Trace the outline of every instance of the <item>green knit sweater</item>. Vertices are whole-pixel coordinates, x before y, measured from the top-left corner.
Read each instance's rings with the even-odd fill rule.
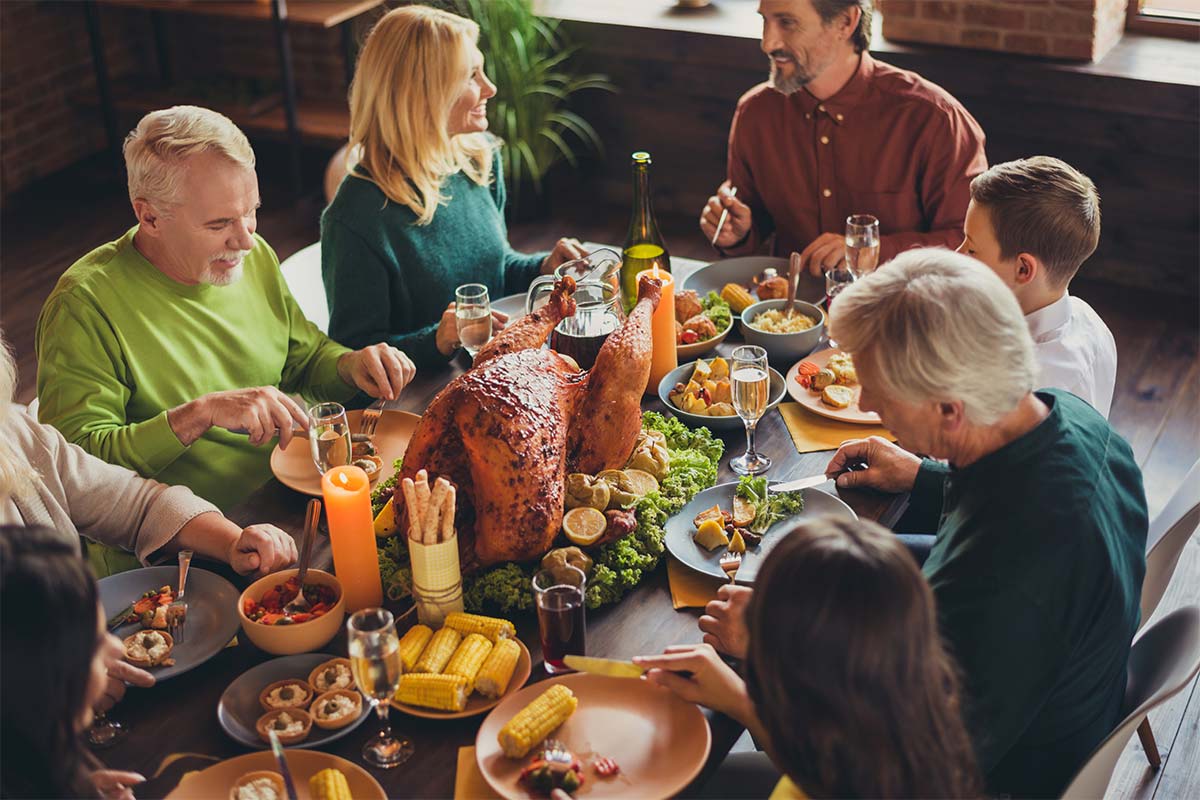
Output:
[[[371,179],[352,175],[345,178],[321,220],[322,274],[331,313],[329,335],[353,348],[384,341],[406,352],[418,366],[432,366],[446,361],[436,348],[435,333],[443,311],[454,300],[456,287],[469,282],[487,285],[491,299],[525,291],[547,253],[524,254],[513,250],[508,242],[504,211],[506,197],[499,156],[495,157],[492,184],[482,187],[460,172],[447,177],[441,191],[450,199],[438,209],[429,225],[417,225],[415,213],[406,206],[390,201]]]

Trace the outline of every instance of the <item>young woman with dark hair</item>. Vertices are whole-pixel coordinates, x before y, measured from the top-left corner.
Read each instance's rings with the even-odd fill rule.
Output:
[[[133,799],[127,786],[146,780],[135,773],[106,770],[84,745],[81,734],[92,722],[93,710],[105,691],[111,649],[121,644],[107,634],[94,580],[81,557],[78,547],[48,528],[0,526],[0,744],[4,769],[0,775],[0,796],[18,798],[104,797]]]
[[[978,796],[981,790],[971,745],[960,716],[958,684],[953,663],[940,641],[931,591],[904,545],[877,524],[824,517],[804,522],[780,540],[760,571],[746,617],[750,633],[744,683],[708,644],[670,648],[664,656],[634,659],[651,670],[648,678],[687,699],[717,709],[743,722],[766,748],[776,773],[759,753],[757,766],[747,770],[744,756],[737,759],[739,773],[735,781],[716,776],[722,796],[823,797],[856,798],[941,798]]]

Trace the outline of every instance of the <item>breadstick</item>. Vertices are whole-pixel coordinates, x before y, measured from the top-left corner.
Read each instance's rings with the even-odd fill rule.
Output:
[[[415,540],[419,540],[414,534],[419,534],[422,522],[420,519],[414,483],[411,478],[404,478],[401,482],[401,487],[404,497],[408,513],[408,538]]]
[[[439,477],[434,484],[430,499],[429,512],[424,520],[423,531],[426,544],[435,544],[438,540],[438,531],[441,524],[440,517],[443,513],[444,498],[450,485],[446,479]]]
[[[440,541],[445,542],[450,541],[455,535],[455,529],[454,524],[456,508],[456,489],[453,485],[449,485],[443,503],[440,531]]]
[[[428,483],[428,475],[426,469],[421,469],[417,474],[414,487],[419,509],[419,525],[416,529],[417,533],[416,540],[424,542],[424,531],[429,517],[433,512],[430,505],[431,492]]]

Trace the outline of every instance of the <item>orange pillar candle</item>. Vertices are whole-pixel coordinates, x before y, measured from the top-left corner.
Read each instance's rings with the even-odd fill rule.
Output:
[[[322,488],[333,554],[335,571],[345,596],[345,609],[347,613],[382,605],[383,595],[370,502],[370,481],[364,470],[356,466],[335,466],[322,476]]]
[[[649,275],[662,282],[662,297],[652,317],[652,361],[648,384],[645,390],[646,395],[656,393],[660,382],[665,375],[678,366],[676,346],[673,276],[668,272],[655,267],[638,274],[639,283],[642,275]]]

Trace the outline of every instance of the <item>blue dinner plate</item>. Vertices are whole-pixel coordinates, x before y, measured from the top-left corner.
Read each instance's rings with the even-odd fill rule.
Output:
[[[240,627],[236,606],[240,593],[229,581],[209,571],[192,567],[188,574],[185,599],[188,604],[185,641],[176,644],[170,656],[176,661],[172,666],[151,667],[147,670],[160,682],[184,673],[204,663],[218,653],[234,638]],[[147,591],[168,585],[175,589],[178,584],[178,566],[162,566],[138,569],[112,575],[98,581],[99,596],[107,619],[111,618]],[[123,639],[143,629],[139,622],[120,625],[112,633]]]
[[[725,548],[719,547],[709,552],[693,541],[696,529],[692,521],[700,512],[715,505],[731,512],[736,481],[712,487],[699,493],[676,514],[669,518],[665,525],[665,546],[674,557],[693,570],[722,579],[727,577],[719,562]],[[801,491],[805,507],[800,513],[777,523],[768,530],[757,547],[748,547],[736,575],[737,584],[750,584],[754,582],[759,568],[765,558],[791,524],[800,519],[828,514],[852,520],[858,519],[856,513],[840,499],[820,489],[810,488]]]
[[[228,735],[245,746],[260,749],[267,746],[258,735],[255,722],[265,713],[259,701],[259,696],[267,685],[286,679],[307,680],[310,673],[319,665],[337,657],[330,654],[306,653],[272,659],[249,669],[230,684],[220,698],[217,711],[219,723]],[[287,746],[301,749],[318,747],[341,738],[358,728],[371,713],[370,703],[364,699],[360,716],[357,720],[339,729],[327,730],[313,724],[308,738],[296,744]]]

